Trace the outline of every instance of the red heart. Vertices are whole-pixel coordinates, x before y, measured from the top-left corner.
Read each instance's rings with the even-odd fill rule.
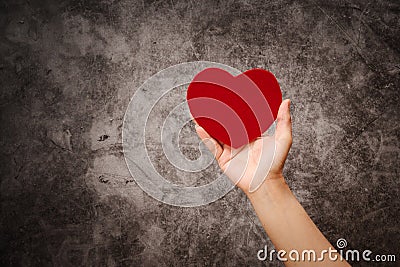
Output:
[[[193,117],[199,125],[205,129],[212,137],[234,148],[238,148],[254,140],[267,130],[276,119],[279,107],[282,101],[282,94],[278,82],[272,73],[262,69],[255,69],[249,70],[237,76],[233,76],[229,73],[221,69],[215,68],[207,68],[196,75],[190,84],[187,90],[187,98],[190,111]]]

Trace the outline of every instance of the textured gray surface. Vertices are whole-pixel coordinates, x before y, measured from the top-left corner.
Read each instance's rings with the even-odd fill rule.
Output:
[[[130,0],[10,1],[0,1],[0,29],[1,195],[0,262],[2,266],[74,266],[78,265],[143,266],[260,266],[255,253],[266,244],[271,245],[244,195],[236,189],[214,204],[196,208],[177,208],[155,201],[140,190],[130,176],[123,158],[121,142],[122,119],[130,97],[138,86],[154,73],[173,64],[196,60],[209,60],[223,63],[242,70],[260,66],[272,71],[280,82],[284,96],[292,99],[293,106],[294,142],[285,170],[288,183],[311,216],[332,243],[339,237],[346,238],[351,248],[366,249],[382,254],[399,253],[399,148],[400,4],[396,1],[247,1],[134,1]],[[149,148],[160,172],[173,181],[186,184],[185,176],[169,165],[154,146]],[[199,152],[187,146],[184,153],[195,159]],[[167,107],[183,95],[170,95],[165,101]],[[189,184],[201,184],[203,177],[192,177]],[[191,139],[193,129],[188,126],[183,135]]]

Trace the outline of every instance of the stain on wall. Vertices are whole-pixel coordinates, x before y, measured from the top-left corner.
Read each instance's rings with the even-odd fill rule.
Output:
[[[223,63],[242,70],[259,67],[272,71],[280,82],[284,96],[292,100],[294,142],[285,169],[286,180],[314,221],[331,242],[344,237],[352,249],[368,249],[380,254],[394,254],[399,252],[399,165],[400,5],[397,1],[323,1],[319,0],[299,1],[276,0],[272,1],[193,1],[75,0],[71,1],[5,0],[0,3],[0,68],[1,168],[0,265],[8,266],[281,266],[278,261],[263,263],[257,260],[256,252],[266,245],[272,247],[244,194],[236,189],[217,202],[197,208],[182,208],[165,205],[151,198],[136,185],[126,166],[122,152],[121,135],[124,112],[137,87],[153,74],[171,65],[194,60],[205,60]],[[159,160],[157,168],[175,182],[186,184],[202,184],[213,177],[190,176],[188,180],[167,163]],[[188,148],[185,152],[188,157],[198,158],[199,151]],[[194,130],[188,126],[182,139],[193,138]],[[165,108],[183,95],[173,95],[165,101]],[[156,161],[161,148],[153,145],[150,149]]]

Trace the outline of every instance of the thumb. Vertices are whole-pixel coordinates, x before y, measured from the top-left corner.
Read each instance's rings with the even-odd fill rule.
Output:
[[[275,135],[276,140],[283,143],[287,146],[287,150],[289,149],[292,143],[292,125],[290,111],[290,100],[286,98],[281,104],[278,111],[276,128]]]

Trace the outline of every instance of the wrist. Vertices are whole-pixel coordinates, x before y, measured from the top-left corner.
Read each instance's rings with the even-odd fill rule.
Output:
[[[282,174],[269,175],[268,176],[258,189],[253,192],[246,192],[246,194],[252,203],[264,200],[272,201],[277,202],[275,201],[280,201],[285,199],[292,194],[292,193],[285,180]]]

